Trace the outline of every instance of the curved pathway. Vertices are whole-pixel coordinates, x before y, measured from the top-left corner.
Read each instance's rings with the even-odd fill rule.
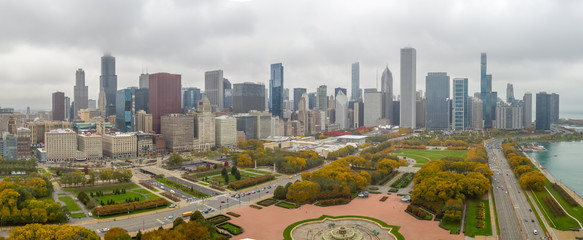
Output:
[[[561,204],[558,205],[563,209],[563,210],[566,214],[566,215],[570,217],[574,220],[579,224],[580,228],[583,228],[583,226],[579,220],[571,215],[565,210]],[[558,201],[553,194],[549,191],[547,187],[545,185],[545,189],[554,200],[558,203]]]

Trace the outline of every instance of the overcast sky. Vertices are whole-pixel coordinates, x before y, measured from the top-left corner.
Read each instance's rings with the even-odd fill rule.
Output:
[[[233,83],[250,81],[268,83],[270,63],[282,62],[285,68],[285,88],[306,87],[312,93],[321,84],[328,85],[329,95],[336,86],[350,89],[351,63],[360,61],[361,88],[375,87],[384,67],[388,65],[393,74],[395,95],[399,94],[399,56],[401,47],[410,46],[417,49],[417,89],[424,90],[426,72],[447,72],[451,78],[469,77],[470,96],[479,89],[480,52],[488,52],[488,72],[493,75],[493,86],[501,98],[506,98],[506,83],[513,83],[516,97],[520,99],[525,92],[555,92],[561,95],[561,112],[582,110],[583,68],[583,1],[507,0],[399,1],[395,0],[367,1],[261,0],[241,1],[198,0],[170,1],[138,1],[20,0],[0,2],[0,106],[24,109],[28,106],[35,110],[51,109],[51,92],[63,91],[72,99],[76,68],[84,68],[90,98],[97,99],[99,86],[100,58],[107,50],[117,59],[118,88],[137,86],[140,73],[168,72],[182,74],[182,86],[204,88],[204,71],[223,69],[225,77]]]

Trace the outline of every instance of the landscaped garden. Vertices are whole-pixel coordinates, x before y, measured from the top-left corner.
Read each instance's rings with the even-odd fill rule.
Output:
[[[282,201],[282,202],[277,203],[276,206],[277,206],[288,209],[294,209],[299,207],[300,205],[295,203]]]
[[[207,221],[213,224],[218,224],[231,220],[231,218],[227,216],[220,214],[209,218],[207,218]]]
[[[392,184],[391,185],[392,188],[404,188],[408,186],[411,182],[413,180],[414,174],[415,173],[404,173],[403,175]]]
[[[272,198],[268,198],[270,199],[267,199],[257,202],[258,205],[264,206],[266,207],[274,204],[277,203],[277,200]]]
[[[465,232],[466,236],[474,237],[478,235],[483,236],[492,235],[492,227],[490,213],[489,200],[476,201],[478,200],[470,200],[466,219]]]
[[[223,223],[216,226],[217,228],[222,229],[227,231],[231,234],[234,235],[238,235],[242,233],[243,233],[243,229],[241,227],[231,223],[227,222],[225,223]]]
[[[415,167],[421,167],[425,163],[431,160],[437,160],[447,156],[454,157],[460,157],[464,159],[467,157],[468,150],[445,150],[433,149],[429,150],[423,149],[399,149],[394,152],[395,155],[414,159],[416,162]]]
[[[203,198],[209,197],[211,196],[207,194],[199,191],[193,188],[190,188],[181,184],[175,182],[166,178],[157,178],[156,181],[157,181],[171,187],[174,187],[189,195],[202,199]]]
[[[68,197],[59,197],[58,199],[66,204],[67,209],[71,212],[80,211],[81,209],[78,205],[72,198],[67,196]]]
[[[566,211],[568,213],[579,220],[581,222],[583,222],[583,209],[580,205],[573,206],[567,202],[555,188],[554,189],[552,185],[547,179],[546,184],[546,189],[548,189],[556,199],[558,201],[554,201],[549,193],[545,190],[539,192],[535,191],[532,192],[536,203],[543,212],[543,216],[548,220],[550,226],[559,230],[567,231],[573,228],[580,228],[579,224],[573,219],[565,214],[561,214],[563,209],[557,209],[558,206],[552,204],[560,204]]]

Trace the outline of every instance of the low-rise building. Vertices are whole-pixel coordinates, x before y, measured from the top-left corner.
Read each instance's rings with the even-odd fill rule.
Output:
[[[131,158],[136,158],[137,152],[137,136],[133,133],[116,133],[103,135],[103,156],[112,158],[116,159]]]
[[[103,142],[102,135],[98,134],[82,134],[78,136],[78,142],[79,158],[84,158],[90,160],[95,160],[102,159],[103,155]]]
[[[31,142],[31,130],[27,128],[21,127],[17,129],[17,143],[18,159],[29,159],[31,156],[31,150],[30,146]]]

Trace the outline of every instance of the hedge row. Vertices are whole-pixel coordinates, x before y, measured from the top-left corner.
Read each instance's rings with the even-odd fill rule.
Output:
[[[379,182],[379,185],[384,185],[386,184],[397,175],[400,173],[398,172],[400,171],[394,170],[391,172],[383,178],[377,182]]]
[[[322,191],[317,194],[316,199],[319,200],[333,199],[340,198],[351,198],[351,194],[350,193],[336,192],[328,190],[326,191]]]
[[[416,206],[425,208],[425,209],[434,214],[435,214],[437,219],[441,219],[443,216],[442,208],[443,210],[445,203],[443,202],[432,202],[415,199],[411,203],[411,204]]]
[[[324,206],[330,206],[344,204],[348,203],[350,200],[351,199],[343,198],[333,198],[335,199],[331,199],[323,200],[319,201],[319,205]]]
[[[543,197],[543,201],[545,204],[550,210],[555,217],[557,217],[564,216],[565,214],[564,210],[561,207],[552,197]]]
[[[484,228],[485,226],[485,221],[483,220],[478,220],[476,223],[476,228]]]
[[[151,190],[155,190],[155,189],[154,185],[149,182],[145,181],[144,182],[143,180],[139,182],[139,184]]]
[[[254,185],[275,179],[274,175],[261,175],[263,176],[259,176],[251,178],[235,181],[231,183],[229,183],[228,187],[235,189],[239,189]]]
[[[384,196],[378,201],[385,202],[388,198],[388,196]]]
[[[420,219],[424,219],[428,216],[427,215],[424,211],[417,207],[410,204],[407,208],[406,211],[412,214],[418,218]]]
[[[479,219],[484,220],[485,218],[485,209],[481,207],[477,207],[476,210],[476,218]]]
[[[263,208],[264,207],[262,207],[255,205],[250,205],[251,208],[259,209],[259,210]]]
[[[146,201],[142,202],[138,202],[124,203],[112,205],[101,206],[94,209],[96,216],[105,216],[118,214],[136,211],[136,210],[140,210],[154,208],[166,205],[169,202],[165,199],[161,198],[159,199]]]
[[[573,197],[564,190],[561,186],[556,183],[553,183],[552,185],[555,190],[560,194],[567,203],[574,207],[578,206],[579,205]]]
[[[177,195],[170,193],[164,192],[160,194],[167,198],[175,202],[179,202],[180,200],[180,199]]]
[[[413,179],[414,175],[414,173],[405,173],[391,185],[391,187],[396,188],[403,188],[409,185]]]
[[[228,212],[225,214],[235,217],[239,217],[242,215],[232,212]]]

